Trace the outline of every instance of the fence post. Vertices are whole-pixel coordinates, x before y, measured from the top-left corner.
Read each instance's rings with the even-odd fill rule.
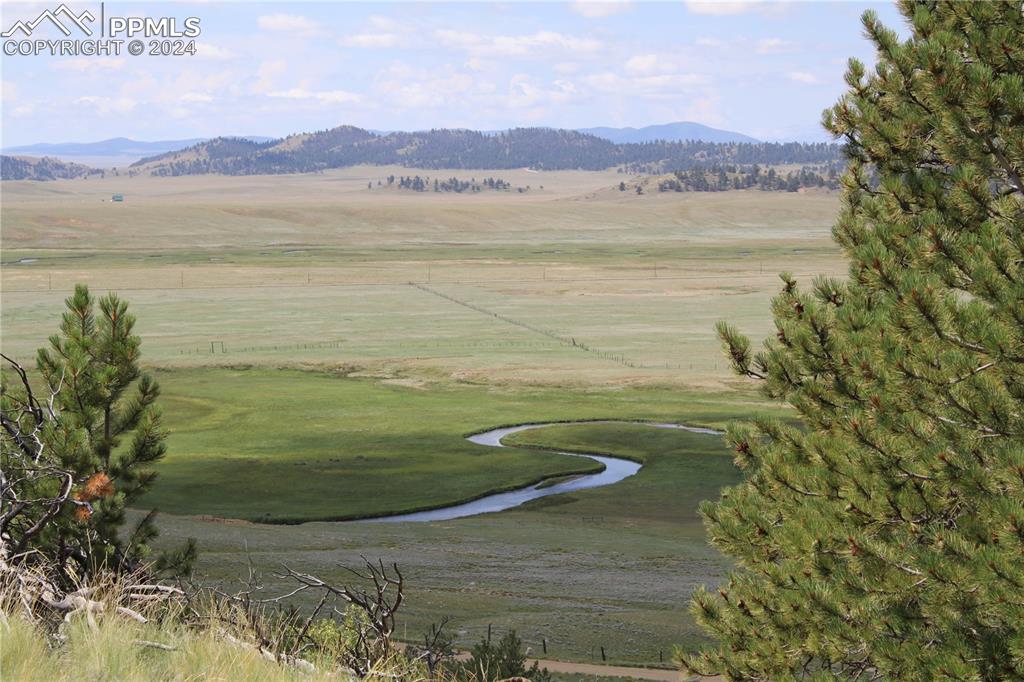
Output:
[[[606,654],[605,650],[603,646],[600,647],[601,653],[602,661],[606,663]]]
[[[542,638],[543,653],[546,655],[547,653],[547,643],[546,638]]]

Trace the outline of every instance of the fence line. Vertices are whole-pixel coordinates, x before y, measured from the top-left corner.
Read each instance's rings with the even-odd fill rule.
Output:
[[[446,279],[378,281],[346,282],[331,281],[327,282],[314,281],[308,276],[300,282],[287,283],[245,284],[236,283],[218,284],[186,284],[186,278],[181,274],[176,280],[179,284],[164,286],[107,286],[89,285],[95,291],[160,291],[222,289],[275,289],[345,287],[401,287],[412,283],[435,284],[464,284],[473,285],[484,284],[575,283],[598,282],[660,282],[717,279],[725,278],[730,281],[760,279],[770,275],[762,273],[723,272],[682,275],[586,277],[534,277],[499,279],[495,278],[481,279]],[[51,277],[37,288],[2,288],[7,293],[40,293],[54,290]],[[823,274],[834,276],[844,276],[846,271],[833,273],[815,270],[796,274],[797,277],[808,277]],[[70,274],[69,281],[79,279]],[[646,273],[650,270],[639,270]]]
[[[221,339],[191,344],[185,347],[171,346],[177,349],[179,356],[192,355],[202,356],[241,353],[317,350],[339,348],[352,344],[347,340],[340,340],[320,342],[305,342],[236,346],[230,344],[231,336],[228,343]],[[508,340],[478,341],[467,341],[462,340],[450,342],[399,342],[397,348],[415,349],[422,351],[430,348],[447,350],[453,353],[461,353],[461,349],[524,349],[551,348],[553,343],[538,341],[512,341]],[[692,370],[719,370],[719,363],[705,360],[679,363],[665,362],[646,362],[625,360],[633,364],[624,365],[639,369]],[[575,348],[601,354],[602,358],[615,360],[623,356],[593,349],[577,342]],[[412,360],[424,360],[444,356],[432,355],[411,355],[406,358]],[[561,338],[551,339],[558,345],[568,345]]]
[[[512,318],[469,302],[461,300],[444,293],[415,282],[409,282],[409,286],[477,312],[489,316],[507,323],[547,337],[569,347],[593,354],[631,368],[644,368],[644,364],[628,359],[624,355],[600,350],[578,341],[573,337],[564,337],[526,322]]]
[[[645,659],[636,660],[637,648],[631,645],[628,649],[630,656],[629,660],[615,658],[616,651],[606,644],[590,643],[583,648],[574,647],[549,631],[526,628],[477,623],[465,623],[452,628],[458,631],[460,641],[474,643],[481,640],[496,642],[509,632],[515,632],[527,649],[529,659],[538,659],[544,656],[572,651],[578,655],[584,651],[590,662],[601,662],[619,665],[650,667],[654,669],[671,664],[671,649],[666,657],[665,647],[652,647],[644,651]],[[403,639],[408,642],[417,642],[416,637],[410,638],[407,627]]]
[[[287,343],[241,346],[239,347],[227,346],[223,340],[209,341],[208,350],[205,343],[201,345],[191,345],[186,348],[179,348],[179,355],[193,355],[226,354],[240,352],[278,351],[283,350],[314,350],[330,348],[340,348],[345,341],[341,340],[306,343]]]

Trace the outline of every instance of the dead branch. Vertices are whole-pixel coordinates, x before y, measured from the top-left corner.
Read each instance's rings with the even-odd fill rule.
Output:
[[[364,677],[372,671],[377,663],[391,655],[393,648],[391,637],[395,628],[395,615],[404,600],[404,579],[396,563],[387,568],[380,558],[375,564],[364,557],[365,573],[346,567],[347,571],[373,587],[367,588],[332,584],[315,575],[301,572],[286,566],[283,573],[276,574],[277,578],[295,580],[299,585],[289,596],[310,589],[322,591],[321,601],[314,613],[319,613],[328,597],[334,597],[357,608],[363,617],[356,620],[355,641],[342,653],[343,663],[359,676]],[[312,620],[308,620],[302,629],[297,644],[301,646]],[[343,619],[346,613],[334,606],[333,612]]]
[[[428,669],[429,679],[433,680],[445,662],[454,658],[455,654],[452,639],[444,630],[450,620],[446,615],[439,623],[431,624],[430,631],[424,634],[424,642],[422,646],[411,646],[406,650],[412,659],[422,661]]]

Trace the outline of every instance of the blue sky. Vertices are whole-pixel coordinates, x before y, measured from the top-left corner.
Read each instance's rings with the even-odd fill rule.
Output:
[[[456,127],[491,129],[535,125],[563,127],[640,126],[686,119],[767,139],[828,139],[817,127],[821,112],[842,94],[846,59],[853,55],[871,64],[874,54],[861,34],[859,16],[867,7],[876,10],[887,24],[902,29],[902,21],[890,2],[674,2],[273,3],[255,2],[105,3],[107,16],[200,17],[202,29],[195,56],[4,56],[2,63],[2,146],[63,141],[91,141],[120,136],[151,140],[239,134],[276,136],[349,124],[380,130]],[[5,28],[59,3],[3,3],[0,23]],[[73,9],[99,12],[97,3],[68,3]]]

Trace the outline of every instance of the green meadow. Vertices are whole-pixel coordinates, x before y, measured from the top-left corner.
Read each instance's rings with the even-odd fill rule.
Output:
[[[281,563],[341,580],[362,555],[401,563],[411,590],[399,634],[410,639],[447,614],[460,644],[470,644],[492,628],[515,628],[536,654],[547,644],[550,658],[599,662],[602,646],[609,662],[668,663],[673,646],[693,647],[702,639],[686,608],[694,586],[721,582],[729,567],[708,543],[696,507],[740,478],[719,437],[626,423],[562,425],[513,435],[502,449],[471,444],[466,434],[508,424],[576,420],[668,421],[716,427],[757,414],[786,415],[729,372],[712,327],[727,318],[757,340],[773,333],[768,307],[782,269],[807,282],[817,272],[843,276],[845,267],[829,235],[838,200],[830,193],[633,194],[616,191],[623,174],[608,172],[501,173],[511,183],[532,186],[527,194],[434,195],[365,187],[401,168],[355,168],[313,175],[266,177],[107,178],[43,183],[4,182],[0,333],[4,353],[26,362],[57,328],[63,300],[77,281],[122,295],[137,316],[145,366],[160,382],[169,449],[147,503],[161,510],[162,543],[198,538],[202,576],[230,585],[254,563],[271,589]],[[540,448],[621,455],[645,463],[638,474],[612,486],[549,497],[506,512],[435,523],[339,522],[447,505],[497,491],[594,469],[593,463]],[[438,176],[471,176],[473,171],[437,171]]]
[[[272,573],[283,565],[296,566],[342,581],[345,566],[357,565],[362,554],[400,563],[410,586],[409,606],[399,634],[412,640],[443,616],[452,616],[453,632],[462,646],[478,641],[491,625],[496,633],[514,628],[538,656],[546,644],[550,658],[599,662],[602,646],[610,663],[651,664],[670,660],[674,645],[692,647],[702,639],[686,610],[689,594],[695,586],[722,581],[729,566],[707,544],[696,506],[739,478],[730,455],[716,436],[630,424],[584,424],[547,427],[508,439],[526,447],[554,447],[572,451],[615,453],[645,462],[639,473],[612,486],[544,498],[510,511],[434,523],[308,523],[296,526],[242,524],[166,514],[160,521],[167,538],[194,535],[202,540],[201,570],[206,579],[232,584],[250,563],[263,568],[262,582],[271,590],[287,587]],[[733,416],[712,404],[694,402],[694,413],[713,425]]]
[[[688,399],[677,390],[662,388],[574,391],[543,386],[510,390],[447,382],[397,384],[327,372],[289,370],[207,368],[159,371],[171,455],[160,466],[160,482],[145,501],[169,513],[203,515],[277,523],[349,519],[432,508],[471,499],[506,488],[518,488],[548,477],[593,471],[601,467],[590,460],[520,448],[497,448],[473,444],[462,437],[483,427],[542,421],[613,419],[668,421],[673,420],[719,425],[739,411],[725,412],[706,396]],[[615,437],[593,445],[595,452],[606,451],[641,460],[663,448],[656,429],[618,425],[594,425],[594,433]],[[709,449],[718,450],[717,438],[696,439]],[[538,434],[515,434],[518,440],[558,431],[553,428]],[[640,449],[618,450],[627,441],[639,445]],[[637,428],[645,437],[634,440]]]

